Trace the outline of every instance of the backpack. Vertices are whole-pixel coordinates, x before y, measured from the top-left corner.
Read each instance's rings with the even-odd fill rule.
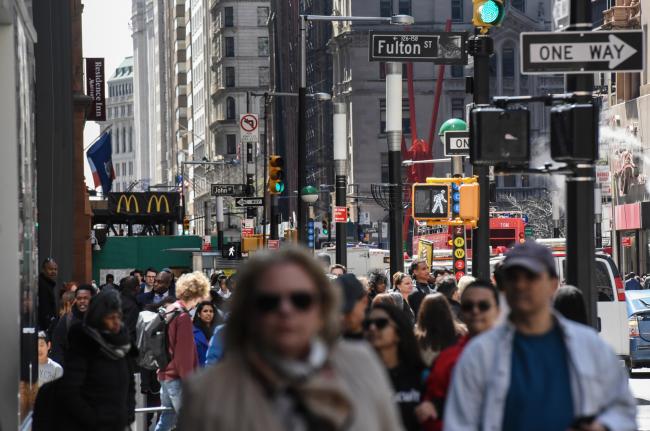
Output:
[[[169,326],[173,320],[185,310],[178,308],[168,311],[162,306],[157,312],[145,311],[140,312],[138,318],[136,326],[136,345],[139,351],[137,362],[140,367],[150,370],[165,369],[172,359],[169,351],[168,330]]]

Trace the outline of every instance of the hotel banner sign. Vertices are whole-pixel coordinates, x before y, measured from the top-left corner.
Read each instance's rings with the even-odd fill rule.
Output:
[[[106,121],[106,109],[105,80],[105,75],[104,58],[86,58],[86,88],[87,94],[91,99],[91,104],[87,116],[87,121]]]

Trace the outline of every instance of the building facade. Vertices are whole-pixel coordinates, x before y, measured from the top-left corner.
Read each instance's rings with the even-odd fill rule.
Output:
[[[137,132],[137,128],[134,121],[133,96],[133,57],[127,57],[116,69],[112,76],[107,80],[108,90],[108,96],[106,101],[107,109],[107,121],[101,124],[102,131],[110,130],[112,137],[112,145],[113,149],[112,160],[116,176],[113,186],[113,191],[117,192],[130,190],[137,191],[146,191],[146,185],[139,172],[141,155],[138,147],[135,143]]]
[[[261,94],[270,90],[269,38],[268,23],[270,7],[270,1],[254,1],[210,0],[210,30],[206,32],[209,43],[209,86],[205,87],[210,96],[209,117],[208,147],[203,151],[207,159],[215,163],[206,175],[208,188],[204,192],[209,194],[209,183],[246,184],[248,174],[252,175],[257,197],[262,195],[265,181],[263,177],[263,145],[265,141],[264,99],[251,93]],[[253,163],[247,163],[246,146],[240,142],[240,116],[247,112],[259,115],[259,143],[253,147]],[[235,207],[234,199],[224,198],[223,202],[226,236],[235,234],[244,213]],[[202,213],[206,207],[204,198],[195,208]],[[216,218],[210,217],[209,230],[213,230]]]
[[[347,104],[348,122],[348,182],[356,195],[361,197],[358,202],[361,223],[382,220],[387,213],[370,198],[372,183],[388,183],[388,149],[384,130],[386,110],[385,95],[385,67],[383,63],[368,61],[368,30],[401,30],[395,26],[345,22],[334,25],[334,37],[331,43],[334,67],[334,101]],[[520,74],[519,59],[519,34],[524,31],[540,31],[550,29],[551,0],[523,0],[509,2],[502,27],[491,30],[496,51],[491,58],[491,95],[518,95],[554,93],[563,89],[563,79],[557,76],[526,76]],[[456,66],[446,67],[436,124],[431,125],[438,67],[430,63],[413,63],[414,109],[410,109],[408,98],[406,64],[403,68],[403,132],[408,148],[414,138],[427,139],[433,129],[432,158],[444,158],[442,143],[437,135],[440,124],[450,118],[466,118],[466,104],[471,102],[471,94],[465,93],[465,76],[472,76],[471,56],[468,67]],[[423,0],[382,0],[371,2],[348,0],[334,0],[334,14],[358,16],[389,16],[397,14],[414,15],[416,23],[410,28],[414,31],[444,31],[447,20],[451,20],[451,31],[474,31],[471,22],[472,0],[427,1]],[[497,194],[514,194],[521,198],[528,198],[547,189],[545,179],[526,176],[496,177]],[[540,109],[531,113],[531,132],[535,138],[547,127],[544,111]],[[449,175],[450,165],[437,165],[433,172],[434,176],[443,177]],[[411,116],[415,116],[415,131],[411,126]]]

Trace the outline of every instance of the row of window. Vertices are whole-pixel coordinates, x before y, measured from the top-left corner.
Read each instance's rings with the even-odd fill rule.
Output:
[[[235,44],[235,38],[230,36],[224,38],[224,53],[225,57],[235,57],[236,53]],[[263,57],[269,56],[269,37],[258,37],[258,56]]]
[[[115,163],[115,169],[116,177],[119,178],[122,176],[133,176],[133,162],[129,160],[128,165],[128,175],[127,172],[127,162],[117,163]]]
[[[133,92],[133,83],[124,83],[122,84],[109,84],[109,97],[113,97],[131,95]]]
[[[266,26],[269,14],[269,7],[263,6],[259,6],[257,9],[257,26]],[[224,8],[224,27],[234,27],[235,16],[234,15],[234,9],[231,5]]]
[[[379,0],[380,16],[385,17],[393,16],[396,12],[399,14],[412,15],[412,0]],[[451,4],[451,18],[453,21],[460,22],[464,21],[464,4],[465,0],[450,0]],[[523,12],[525,12],[525,0],[510,0],[511,7],[518,9]],[[394,3],[397,3],[397,11],[394,7]]]
[[[132,104],[127,104],[129,105],[124,105],[112,107],[109,107],[107,111],[107,119],[111,119],[129,117],[133,116],[133,108]]]
[[[217,70],[217,82],[220,87],[231,88],[236,86],[236,68],[233,66],[226,66]],[[259,87],[268,87],[270,80],[270,70],[268,66],[260,66],[258,69],[258,77]],[[223,68],[223,77],[221,71]]]
[[[133,142],[134,138],[133,133],[133,128],[131,127],[128,128],[128,133],[126,127],[122,128],[118,127],[112,131],[113,141],[114,144],[113,147],[114,154],[126,153],[128,147],[128,152],[133,152]]]
[[[411,129],[409,103],[407,98],[402,100],[402,133],[405,135],[410,135],[412,131]],[[454,118],[465,119],[465,99],[461,97],[451,99],[451,117]],[[379,133],[383,135],[386,131],[386,102],[384,98],[380,98],[379,101],[379,114],[380,128]]]

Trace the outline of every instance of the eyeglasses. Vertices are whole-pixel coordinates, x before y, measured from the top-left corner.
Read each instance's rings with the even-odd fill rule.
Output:
[[[369,330],[369,329],[373,324],[378,330],[382,330],[384,329],[390,324],[390,320],[387,318],[377,318],[375,319],[365,319],[362,324],[364,330]]]
[[[294,292],[287,295],[265,294],[259,294],[255,301],[255,308],[261,313],[268,313],[276,311],[280,308],[282,301],[288,299],[295,310],[304,312],[310,309],[316,301],[315,295],[307,292]]]
[[[486,301],[481,301],[475,302],[469,301],[465,301],[461,303],[461,311],[468,313],[472,311],[476,308],[481,312],[485,312],[489,310],[492,306],[490,302]]]

